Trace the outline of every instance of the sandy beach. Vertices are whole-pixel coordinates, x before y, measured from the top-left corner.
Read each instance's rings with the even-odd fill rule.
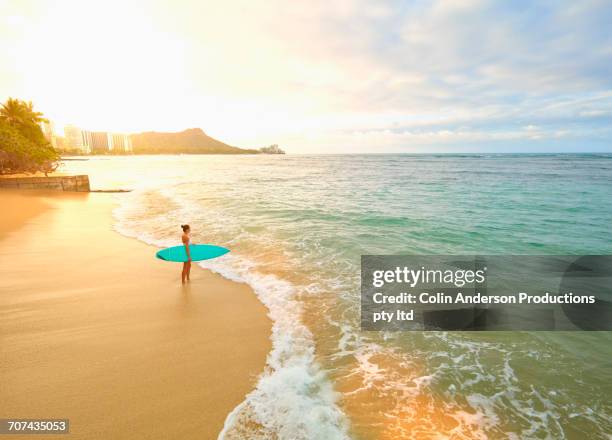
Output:
[[[70,434],[36,437],[89,439],[215,439],[222,428],[226,416],[253,387],[264,366],[270,347],[270,323],[264,307],[247,285],[232,282],[194,265],[191,285],[181,287],[179,265],[154,259],[155,248],[112,231],[113,194],[50,193],[1,191],[0,198],[3,214],[0,225],[0,377],[3,418],[70,418]]]

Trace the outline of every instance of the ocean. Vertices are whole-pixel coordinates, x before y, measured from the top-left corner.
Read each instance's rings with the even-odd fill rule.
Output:
[[[191,224],[193,243],[213,243],[231,248],[229,255],[202,263],[203,267],[251,285],[273,322],[272,350],[256,387],[228,417],[220,438],[227,439],[608,439],[612,436],[612,334],[608,332],[364,332],[359,328],[360,262],[361,254],[612,254],[612,154],[442,154],[438,155],[135,156],[93,157],[86,161],[67,161],[60,171],[89,174],[93,189],[129,188],[135,191],[116,196],[115,229],[120,233],[160,247],[179,244],[181,223]]]

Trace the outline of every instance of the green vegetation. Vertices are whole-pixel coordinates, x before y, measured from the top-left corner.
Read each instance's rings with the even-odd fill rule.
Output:
[[[260,152],[264,154],[285,154],[284,150],[283,150],[276,144],[274,144],[267,147],[263,147],[259,149]]]
[[[59,154],[46,139],[40,126],[44,122],[48,122],[40,112],[34,111],[32,103],[10,98],[0,108],[0,174],[44,172],[46,174],[55,170],[58,164]]]
[[[230,146],[207,135],[199,128],[194,128],[175,133],[163,132],[147,132],[131,135],[134,154],[175,154],[179,153],[196,154],[258,154],[259,150],[249,149],[243,149],[236,147]]]

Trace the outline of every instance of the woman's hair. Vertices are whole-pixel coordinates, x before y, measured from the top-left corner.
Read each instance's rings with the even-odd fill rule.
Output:
[[[190,226],[187,224],[183,224],[185,225],[181,225],[182,230],[185,232],[190,229]]]

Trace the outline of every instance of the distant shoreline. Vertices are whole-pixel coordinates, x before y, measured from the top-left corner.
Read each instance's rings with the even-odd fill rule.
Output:
[[[187,152],[177,153],[167,152],[152,153],[148,152],[144,153],[100,154],[88,154],[66,153],[61,156],[61,160],[87,160],[92,157],[151,156],[178,156],[182,155],[199,156],[237,156],[252,155],[275,156],[281,155],[316,156],[410,156],[421,157],[428,156],[435,157],[439,156],[450,157],[472,157],[476,158],[481,157],[531,157],[554,156],[568,156],[599,157],[612,158],[612,151],[610,152],[496,152],[494,153],[482,152],[400,152],[378,153],[366,152],[352,153],[343,152],[335,153],[285,153],[281,154],[257,152],[247,153],[229,153]]]
[[[194,153],[190,152],[180,153],[170,153],[160,152],[158,153],[133,153],[111,154],[85,154],[71,153],[60,156],[60,160],[73,160],[71,161],[87,160],[94,157],[119,157],[126,156],[124,157],[143,156],[178,156],[182,155],[197,156],[244,156],[248,155],[255,156],[273,156],[286,155],[284,154],[274,154],[257,152],[251,153]]]

